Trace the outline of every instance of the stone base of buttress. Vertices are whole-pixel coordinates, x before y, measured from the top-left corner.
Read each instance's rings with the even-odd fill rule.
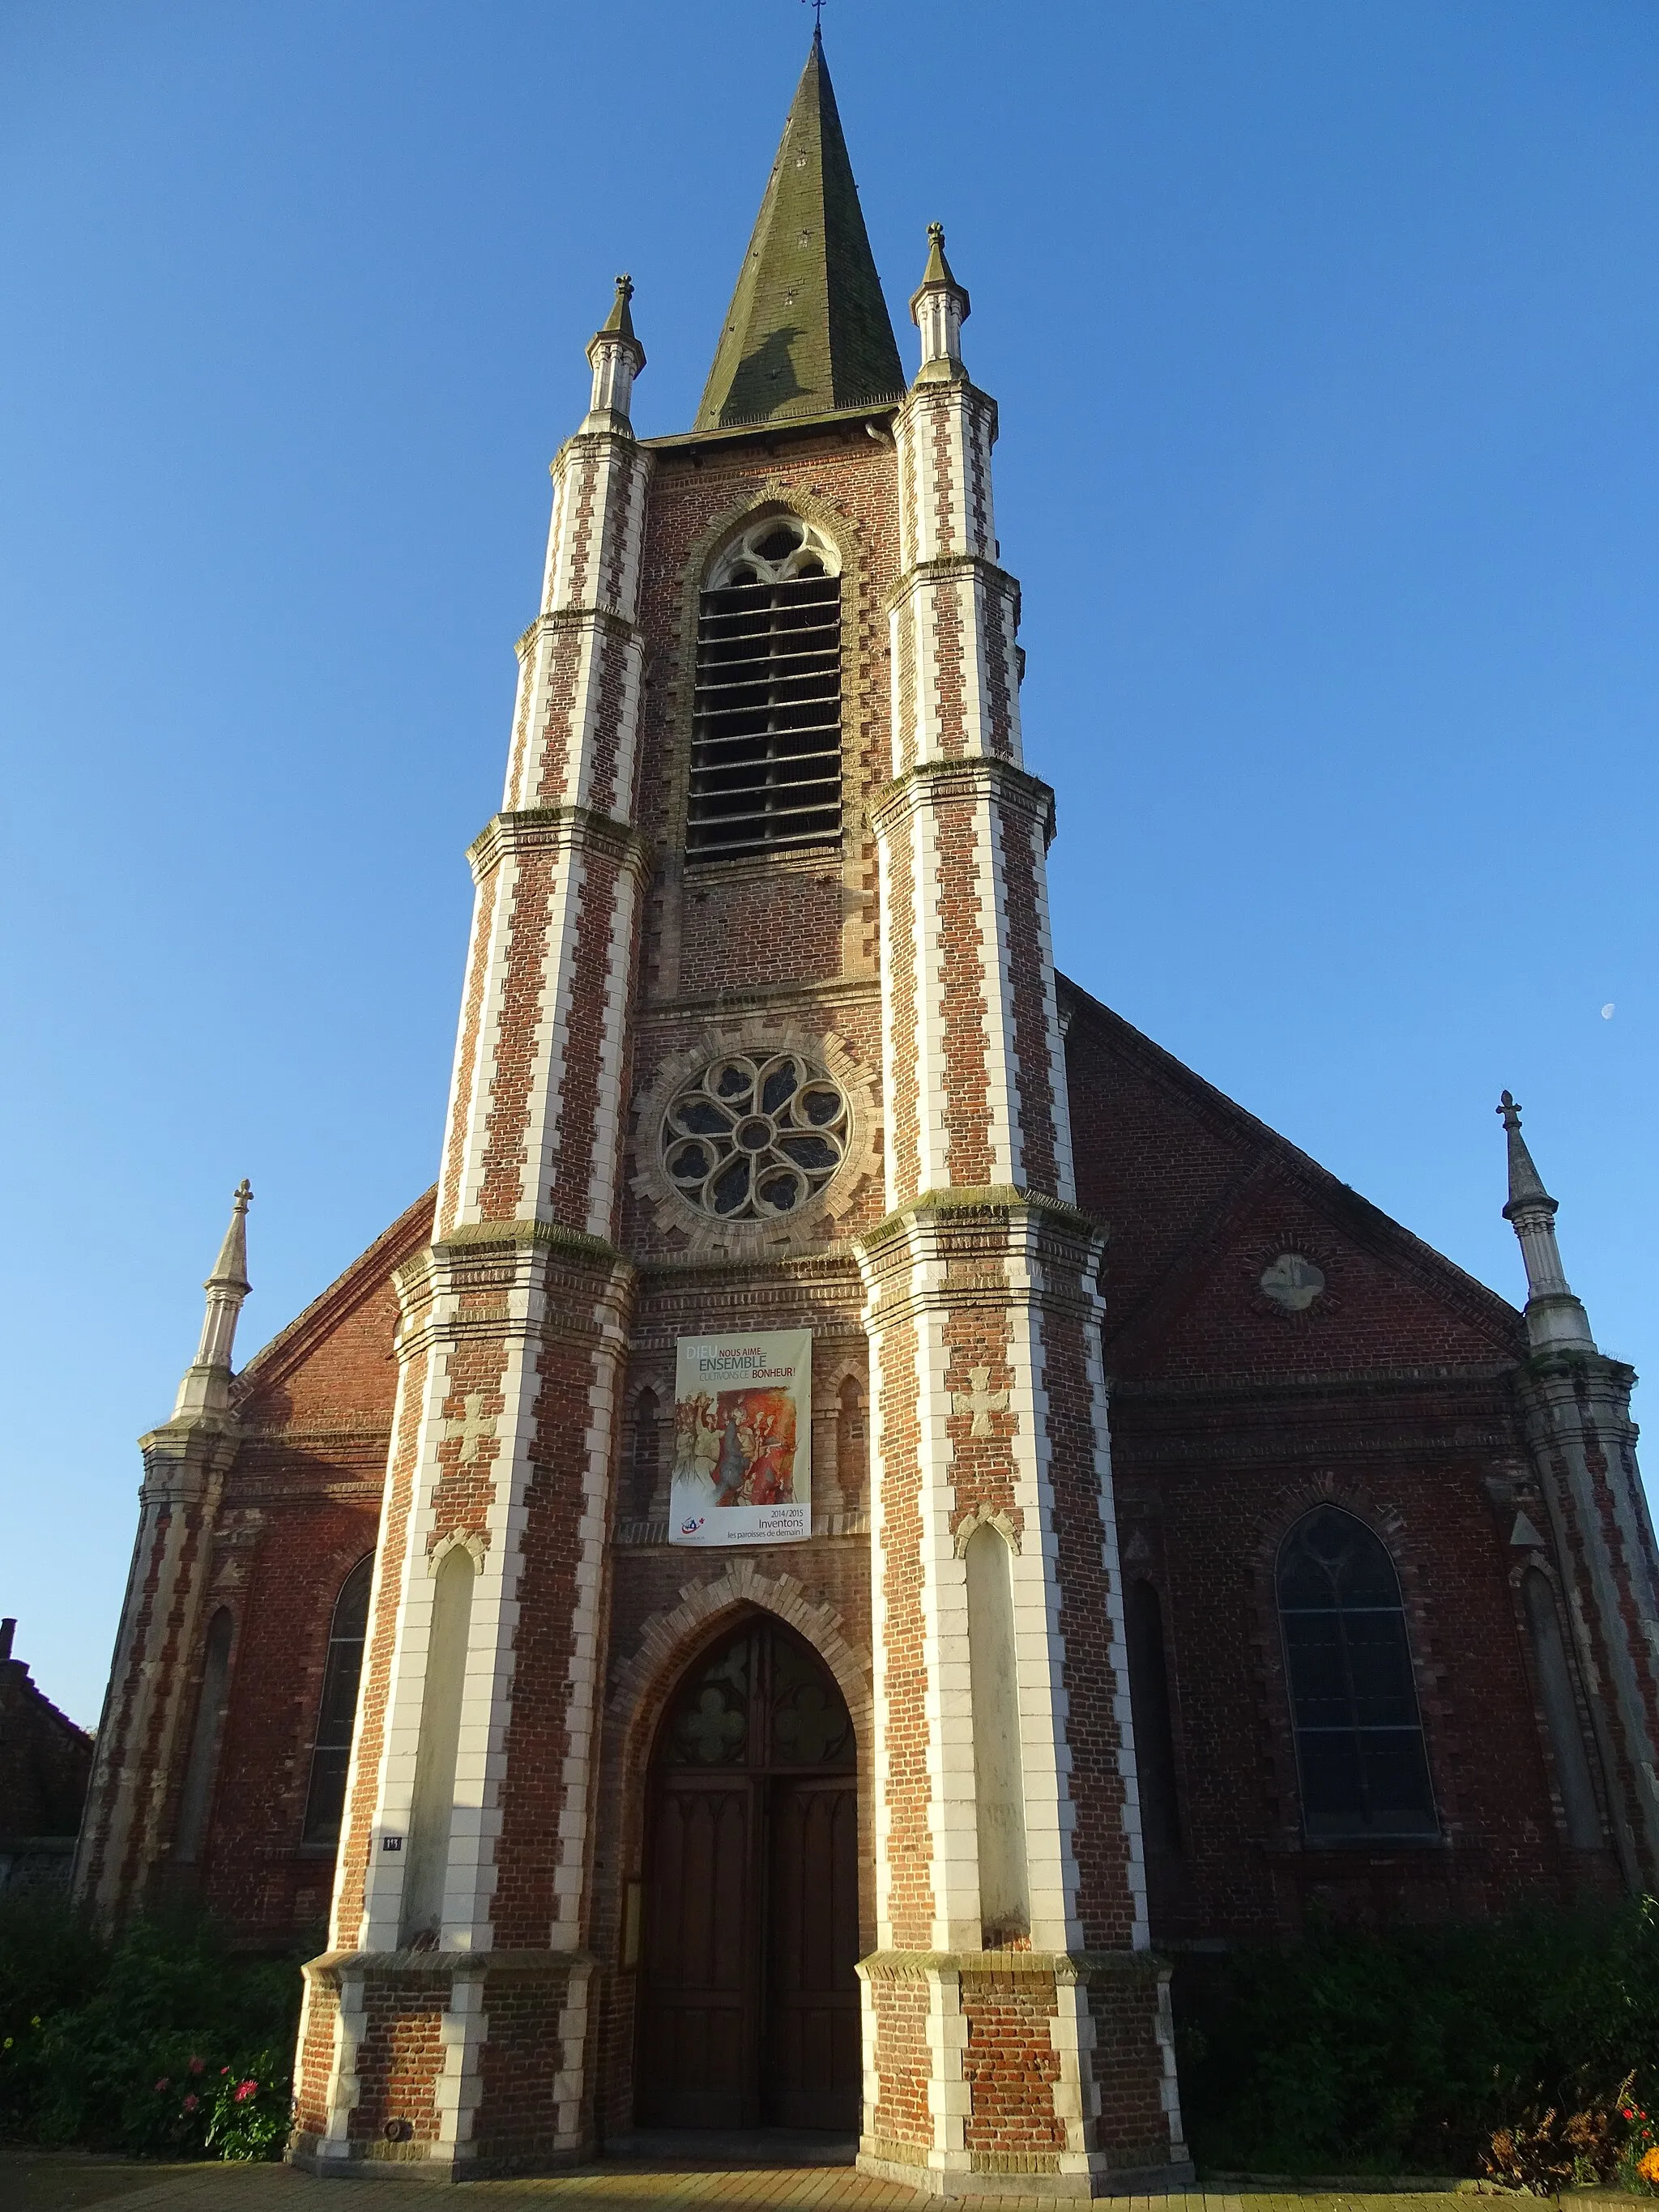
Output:
[[[1194,2173],[1182,2136],[1175,2073],[1168,1964],[1148,1953],[1059,1954],[1000,1949],[974,1953],[877,1953],[859,1965],[864,1991],[865,2126],[856,2164],[860,2171],[946,2200],[1013,2195],[1060,2200],[1161,2192],[1190,2187]]]
[[[296,2124],[288,2161],[319,2176],[449,2182],[557,2170],[592,2154],[583,2130],[582,2076],[592,1961],[585,1954],[544,1951],[331,1953],[310,1961],[296,2087]]]
[[[1082,2172],[1037,2170],[1029,2166],[1009,2164],[990,2170],[920,2166],[861,2148],[856,2160],[857,2171],[943,2200],[970,2200],[979,2197],[1031,2198],[1077,2201],[1117,2196],[1160,2194],[1186,2191],[1194,2186],[1195,2169],[1191,2160],[1144,2168],[1095,2168]]]

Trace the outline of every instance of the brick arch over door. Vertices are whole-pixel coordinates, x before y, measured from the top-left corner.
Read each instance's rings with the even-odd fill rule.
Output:
[[[605,2007],[602,2119],[613,2130],[632,2124],[635,1978],[623,1964],[625,1905],[629,1886],[642,1878],[649,1761],[659,1724],[676,1688],[696,1658],[749,1611],[767,1612],[789,1626],[807,1643],[830,1674],[847,1705],[857,1747],[860,1949],[873,1948],[875,1925],[872,1785],[873,1695],[868,1663],[848,1640],[842,1614],[831,1605],[815,1603],[793,1576],[769,1576],[740,1557],[705,1582],[684,1586],[678,1603],[646,1618],[631,1652],[617,1668],[605,1713],[601,1745],[601,1799],[611,1807],[600,1843],[592,1942],[611,1989]]]
[[[606,1712],[607,1752],[615,1729],[617,1751],[635,1750],[642,1732],[647,1751],[665,1703],[679,1676],[697,1651],[738,1609],[749,1605],[774,1613],[796,1630],[817,1653],[834,1677],[847,1703],[860,1747],[860,1767],[869,1755],[873,1705],[869,1663],[848,1644],[840,1613],[832,1606],[815,1604],[793,1576],[769,1577],[739,1558],[706,1583],[684,1586],[678,1604],[646,1618],[632,1655],[617,1672]]]

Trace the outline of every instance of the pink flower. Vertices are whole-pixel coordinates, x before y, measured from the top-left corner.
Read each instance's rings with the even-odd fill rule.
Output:
[[[228,2075],[230,2071],[228,2066],[221,2068],[221,2074],[222,2077]]]
[[[204,2062],[198,2057],[192,2056],[189,2062],[189,2070],[193,2075],[200,2075],[204,2069]]]
[[[169,2081],[167,2077],[162,2077],[158,2079],[155,2086],[156,2094],[165,2094],[169,2087]]]
[[[256,2080],[250,2079],[243,2081],[238,2087],[235,2093],[235,2101],[239,2103],[243,2102],[258,2093],[258,2085]]]
[[[186,2112],[195,2111],[198,2107],[199,2100],[194,2094],[185,2095],[183,2105],[183,2108]]]

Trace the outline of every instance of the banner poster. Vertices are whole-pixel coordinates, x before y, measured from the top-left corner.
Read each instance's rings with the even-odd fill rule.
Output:
[[[811,1536],[811,1330],[678,1340],[669,1541],[677,1545],[721,1547],[803,1540]]]

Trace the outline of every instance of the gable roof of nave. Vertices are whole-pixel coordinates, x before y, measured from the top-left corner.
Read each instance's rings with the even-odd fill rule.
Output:
[[[303,1402],[314,1395],[326,1399],[326,1410],[343,1415],[390,1415],[397,1382],[392,1342],[397,1309],[392,1279],[394,1270],[423,1249],[431,1239],[437,1195],[435,1185],[414,1202],[285,1328],[252,1357],[232,1384],[234,1409],[251,1426],[280,1427],[313,1410]],[[356,1339],[370,1362],[339,1359],[343,1338]],[[317,1391],[307,1390],[307,1368],[326,1369],[315,1376]],[[384,1401],[345,1405],[343,1399]],[[383,1355],[383,1374],[374,1354]]]
[[[1119,1379],[1279,1381],[1343,1373],[1506,1367],[1525,1355],[1524,1326],[1518,1311],[1088,994],[1060,976],[1061,1006],[1069,1009],[1068,1082],[1079,1203],[1110,1230],[1101,1281],[1107,1302],[1105,1349],[1108,1371]],[[1260,1276],[1280,1252],[1299,1252],[1322,1269],[1328,1285],[1306,1316],[1287,1316],[1261,1293]]]

